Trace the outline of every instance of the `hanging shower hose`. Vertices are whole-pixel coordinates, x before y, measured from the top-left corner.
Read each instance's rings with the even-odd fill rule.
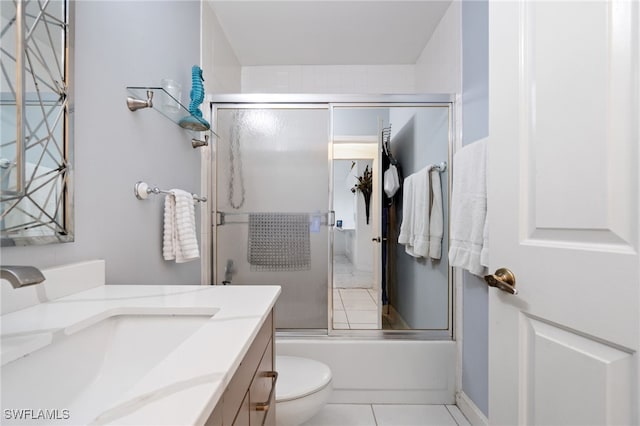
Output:
[[[243,205],[245,201],[245,190],[242,167],[242,161],[240,149],[241,112],[236,111],[231,129],[229,154],[230,176],[228,199],[230,206],[234,209],[240,209]],[[237,166],[238,181],[240,189],[240,200],[237,205],[234,200],[235,194],[236,162]]]

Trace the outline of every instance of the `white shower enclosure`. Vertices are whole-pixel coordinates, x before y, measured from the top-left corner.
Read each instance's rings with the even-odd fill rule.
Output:
[[[333,251],[335,224],[333,192],[334,111],[342,107],[442,107],[448,120],[444,139],[446,158],[439,159],[449,162],[453,135],[453,98],[448,95],[386,95],[382,96],[288,95],[217,95],[210,98],[212,127],[216,134],[211,145],[210,182],[209,194],[212,201],[210,242],[211,263],[202,277],[205,282],[217,285],[281,285],[282,293],[275,309],[276,328],[280,330],[298,330],[315,333],[344,334],[344,330],[333,330]],[[443,316],[433,335],[437,338],[452,338],[452,273],[444,276],[446,290],[438,302]],[[257,259],[255,250],[272,245],[271,239],[280,239],[290,246],[291,263],[276,256]],[[394,334],[385,330],[356,330],[359,334],[386,335]],[[305,232],[294,231],[290,219],[304,221]],[[374,170],[374,180],[384,171]],[[411,331],[395,334],[407,337]],[[424,335],[428,327],[421,327]]]

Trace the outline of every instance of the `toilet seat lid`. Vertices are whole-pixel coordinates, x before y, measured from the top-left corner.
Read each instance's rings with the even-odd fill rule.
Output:
[[[276,386],[276,402],[282,402],[299,398],[312,394],[322,389],[330,383],[332,378],[331,371],[327,365],[315,360],[304,358],[288,356],[276,356],[276,371],[278,371],[278,378]]]

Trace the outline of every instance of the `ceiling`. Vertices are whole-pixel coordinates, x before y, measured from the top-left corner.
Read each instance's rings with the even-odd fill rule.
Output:
[[[209,0],[228,39],[242,66],[270,65],[363,65],[414,64],[452,0],[420,0],[406,1],[362,0],[358,1],[338,0],[295,0],[281,1]]]

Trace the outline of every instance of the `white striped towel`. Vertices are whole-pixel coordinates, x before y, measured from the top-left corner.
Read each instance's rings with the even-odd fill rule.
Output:
[[[410,255],[417,258],[429,256],[430,241],[429,237],[430,227],[430,205],[431,201],[430,194],[431,187],[430,180],[430,172],[434,165],[429,165],[417,172],[405,178],[403,192],[402,222],[398,239],[398,243],[405,245],[405,252]]]
[[[440,175],[440,170],[435,168],[430,171],[431,189],[431,206],[429,218],[429,257],[433,259],[441,259],[443,231],[443,212],[442,189]]]
[[[172,189],[165,199],[164,224],[163,247],[163,258],[166,260],[174,260],[178,263],[183,263],[199,258],[199,250],[196,235],[194,202],[192,194],[182,190],[176,189]]]

